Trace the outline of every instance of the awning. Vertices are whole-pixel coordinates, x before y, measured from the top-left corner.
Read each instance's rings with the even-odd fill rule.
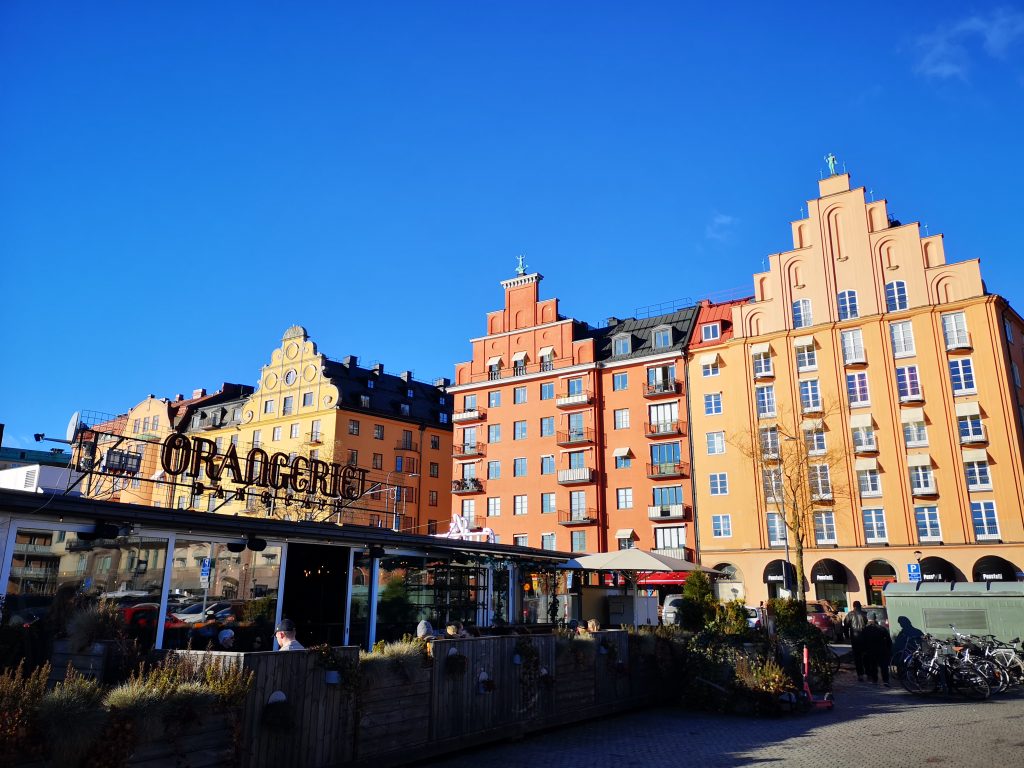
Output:
[[[954,582],[956,579],[956,568],[948,561],[939,557],[926,557],[920,561],[921,576],[923,581],[928,582]]]
[[[770,343],[766,342],[754,344],[750,346],[750,353],[753,355],[766,354],[770,354]]]
[[[613,454],[614,457],[626,457],[630,455],[631,451],[630,447],[620,447],[614,449]]]
[[[801,429],[805,431],[812,430],[822,429],[824,425],[822,418],[813,418],[811,419],[804,419],[801,423]]]
[[[538,352],[538,357],[542,358],[553,354],[554,351],[553,346],[546,346],[541,348]]]
[[[901,423],[905,424],[912,423],[920,423],[925,421],[923,408],[909,408],[901,410]]]
[[[957,416],[975,416],[980,415],[980,404],[977,402],[964,402],[955,404],[955,412]]]
[[[793,337],[793,346],[797,348],[801,347],[814,346],[815,340],[814,335],[808,335],[804,336]]]
[[[792,564],[780,559],[776,559],[768,563],[765,568],[763,574],[763,582],[767,584],[773,583],[780,584],[787,584],[795,586],[796,581],[795,576],[795,569]],[[788,571],[789,578],[787,582],[786,575]]]
[[[657,586],[679,586],[684,584],[690,572],[654,572],[638,575],[637,582],[638,587]]]
[[[492,357],[487,360],[487,366],[490,367],[501,364],[502,360],[502,355]]]
[[[634,538],[635,534],[634,529],[630,528],[626,528],[624,529],[619,529],[617,530],[614,538],[617,540],[620,539],[630,539]]]
[[[855,462],[855,471],[870,470],[876,470],[878,465],[877,459],[875,458],[865,457],[867,458],[858,458]]]
[[[931,466],[932,461],[929,454],[925,453],[926,454],[914,454],[907,457],[908,466],[914,467],[927,466]]]
[[[869,412],[865,414],[859,414],[851,415],[849,422],[849,426],[852,428],[864,428],[871,427],[873,424],[872,416]]]
[[[710,353],[701,354],[698,360],[699,364],[703,366],[715,364],[718,361],[719,357],[718,353],[714,352]]]
[[[976,449],[966,449],[962,451],[964,462],[987,462],[988,458],[986,449],[982,448]]]
[[[845,567],[839,562],[830,558],[824,558],[816,563],[812,569],[811,576],[811,581],[815,583],[824,583],[847,584],[847,572]]]
[[[977,582],[1002,581],[1014,582],[1024,578],[1024,573],[1014,564],[999,556],[989,555],[979,559],[973,567],[973,580]]]
[[[518,351],[512,355],[512,362],[518,362],[522,361],[526,359],[528,354],[527,351]]]

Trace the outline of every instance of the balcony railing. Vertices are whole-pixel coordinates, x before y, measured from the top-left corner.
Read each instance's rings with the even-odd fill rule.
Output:
[[[464,478],[464,479],[452,481],[452,493],[459,494],[482,493],[484,490],[484,484],[480,479],[474,478]]]
[[[912,487],[912,496],[933,496],[937,495],[937,487],[934,482],[926,485],[917,485]]]
[[[588,467],[577,468],[558,470],[558,483],[563,485],[572,484],[589,483],[593,482],[594,474],[594,470]]]
[[[900,395],[899,400],[900,403],[909,403],[924,402],[923,389],[919,389],[918,391]]]
[[[947,351],[960,350],[968,350],[973,348],[970,332],[963,332],[947,338],[945,342]]]
[[[597,517],[596,508],[576,508],[574,509],[564,509],[558,511],[558,524],[565,526],[572,526],[591,525],[597,522]]]
[[[664,548],[657,548],[653,549],[654,553],[686,560],[690,562],[695,562],[695,551],[687,547],[668,547]]]
[[[670,421],[650,423],[645,423],[645,435],[648,437],[658,437],[685,434],[685,422],[678,420]]]
[[[813,502],[830,503],[833,501],[833,494],[831,490],[821,490],[819,491],[812,491],[811,496]]]
[[[692,517],[692,510],[688,505],[682,504],[669,504],[667,505],[654,505],[648,506],[648,516],[650,520],[657,521],[690,521]]]
[[[395,450],[410,452],[419,452],[419,443],[409,440],[398,440],[395,445]]]
[[[561,431],[557,433],[556,443],[561,446],[568,445],[585,444],[594,442],[594,429],[586,428],[565,431]]]
[[[670,380],[666,381],[659,381],[652,383],[644,384],[644,397],[653,398],[679,394],[681,390],[681,382],[677,380]]]
[[[863,442],[854,444],[854,452],[858,454],[878,453],[877,444],[874,442],[868,443]]]
[[[821,413],[823,409],[821,402],[814,402],[802,405],[802,413],[805,414],[817,413]]]
[[[960,434],[960,444],[976,444],[988,442],[987,434],[983,426],[980,434]]]
[[[452,420],[455,423],[462,423],[483,420],[486,418],[486,411],[483,409],[471,409],[453,413]]]
[[[573,394],[566,394],[556,398],[556,407],[561,408],[570,408],[591,403],[592,396],[588,390]]]
[[[773,367],[769,367],[764,369],[755,369],[753,373],[753,379],[758,380],[773,379],[775,376]]]
[[[56,578],[58,574],[58,568],[44,568],[38,567],[16,566],[11,565],[10,574],[12,577],[33,578]],[[54,565],[57,565],[55,561]]]
[[[854,349],[848,349],[843,351],[844,359],[844,365],[858,365],[867,363],[865,349],[863,348],[856,348]]]
[[[486,450],[485,444],[481,443],[464,443],[462,444],[457,444],[453,446],[453,457],[457,458],[483,456]]]
[[[42,544],[20,543],[16,542],[14,546],[16,554],[41,554],[56,555],[59,554],[53,551],[53,545],[47,544]]]
[[[688,472],[688,464],[683,462],[664,462],[660,463],[647,463],[647,477],[653,479],[658,479],[677,478],[686,476]]]

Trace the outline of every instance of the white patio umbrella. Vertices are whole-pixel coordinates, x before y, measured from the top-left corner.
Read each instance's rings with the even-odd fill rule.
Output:
[[[621,572],[625,578],[633,587],[634,629],[636,625],[636,606],[638,587],[638,574],[652,572],[685,572],[700,571],[711,574],[719,574],[719,571],[682,559],[634,548],[576,557],[572,562],[575,567],[586,570]]]

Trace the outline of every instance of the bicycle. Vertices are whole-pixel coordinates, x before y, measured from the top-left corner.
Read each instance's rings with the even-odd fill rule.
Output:
[[[987,699],[992,693],[986,673],[973,662],[960,657],[952,644],[934,640],[929,636],[925,636],[921,648],[911,654],[904,667],[900,679],[902,686],[915,695],[930,695],[941,691],[950,694],[959,693],[969,698],[979,700]]]

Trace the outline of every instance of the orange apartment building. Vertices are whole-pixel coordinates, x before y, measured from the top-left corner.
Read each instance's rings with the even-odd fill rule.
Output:
[[[804,562],[808,597],[879,603],[885,582],[909,580],[918,567],[924,581],[987,581],[1024,579],[1024,465],[1022,459],[1024,324],[1003,298],[986,292],[977,258],[947,264],[941,235],[922,237],[917,223],[901,224],[888,215],[885,201],[867,202],[863,188],[851,188],[848,174],[837,174],[820,181],[820,197],[809,202],[807,218],[792,223],[793,250],[771,255],[769,271],[754,275],[753,300],[700,307],[688,361],[697,518],[702,562],[729,573],[718,585],[719,595],[754,602],[778,594],[784,583],[787,532],[780,519],[786,497],[777,487],[783,463],[797,452],[805,462],[813,515]]]
[[[454,398],[454,444],[452,462],[452,512],[476,528],[490,529],[501,543],[579,552],[595,552],[635,546],[693,558],[692,501],[689,442],[685,416],[684,351],[696,310],[691,307],[665,315],[640,319],[609,318],[606,327],[596,328],[560,314],[557,299],[539,299],[540,274],[519,273],[517,277],[503,282],[504,308],[487,314],[486,335],[471,340],[472,360],[457,365],[451,393]]]

